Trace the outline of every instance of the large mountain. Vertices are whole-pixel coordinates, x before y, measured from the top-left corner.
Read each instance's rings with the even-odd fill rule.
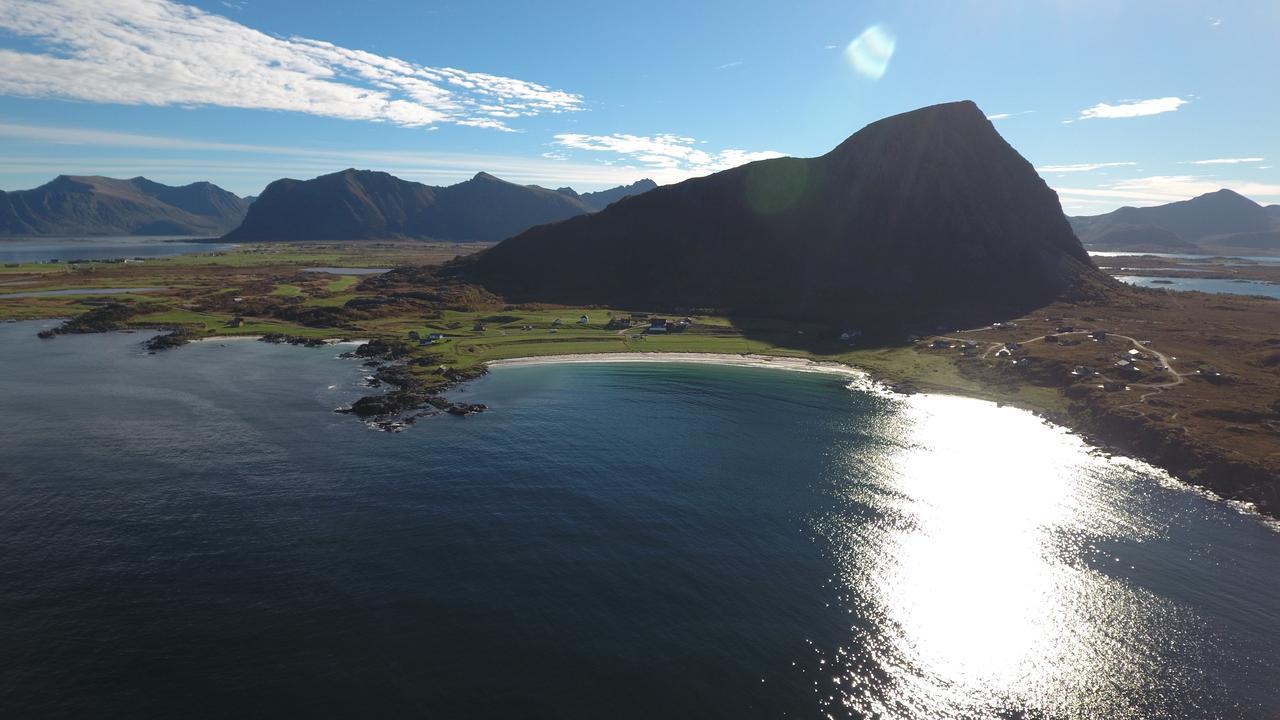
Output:
[[[93,176],[63,176],[30,191],[0,192],[0,235],[219,235],[237,226],[244,217],[248,202],[206,181],[179,187],[171,187],[139,177],[127,180]]]
[[[513,301],[540,301],[642,308],[703,308],[753,316],[815,320],[867,327],[998,314],[1030,308],[1088,284],[1110,282],[1096,270],[1063,215],[1057,196],[1000,136],[975,103],[965,101],[928,107],[872,123],[820,158],[764,160],[623,199],[598,213],[528,230],[484,252],[454,262],[439,272],[479,283]]]
[[[395,238],[429,239],[459,241],[498,241],[536,225],[555,222],[596,210],[596,196],[627,191],[623,188],[581,196],[571,193],[511,183],[482,172],[467,181],[444,188],[403,180],[382,172],[350,169],[304,181],[285,179],[272,182],[253,203],[242,225],[225,237],[232,241],[344,240]],[[639,183],[630,187],[642,192],[645,187]]]
[[[1193,252],[1229,248],[1243,248],[1280,250],[1280,214],[1273,207],[1267,208],[1227,188],[1188,200],[1152,207],[1124,207],[1104,215],[1069,218],[1082,242],[1098,249],[1149,251]]]
[[[642,193],[656,188],[657,184],[653,180],[645,178],[630,185],[616,187],[598,192],[578,193],[571,187],[558,188],[557,191],[577,198],[593,210],[602,210],[609,205],[625,197]]]

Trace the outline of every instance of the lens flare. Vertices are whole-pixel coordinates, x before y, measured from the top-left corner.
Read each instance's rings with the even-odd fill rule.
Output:
[[[845,51],[845,55],[857,73],[871,80],[879,80],[887,70],[895,49],[896,39],[892,32],[882,25],[874,25],[867,29],[850,43]]]

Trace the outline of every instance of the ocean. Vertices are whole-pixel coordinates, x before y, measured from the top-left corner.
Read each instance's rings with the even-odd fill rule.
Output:
[[[839,376],[713,365],[616,363],[501,367],[454,394],[492,409],[475,417],[429,416],[404,433],[380,433],[332,410],[361,395],[366,367],[338,357],[343,347],[308,349],[247,341],[205,342],[150,356],[140,347],[148,332],[35,339],[43,323],[0,323],[0,714],[13,718],[131,717],[490,717],[1269,718],[1280,713],[1280,537],[1274,523],[1190,489],[1147,465],[1097,453],[1076,436],[1016,409],[951,396],[892,396]]]

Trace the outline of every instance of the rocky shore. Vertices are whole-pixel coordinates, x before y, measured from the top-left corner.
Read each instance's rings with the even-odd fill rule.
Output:
[[[446,398],[441,394],[461,383],[482,376],[486,371],[483,365],[467,372],[443,365],[424,373],[423,369],[429,366],[422,358],[405,361],[411,352],[411,347],[400,340],[375,339],[360,345],[345,357],[368,359],[367,365],[376,368],[370,386],[388,385],[393,389],[385,393],[360,397],[348,407],[338,408],[336,412],[353,415],[382,430],[399,431],[421,418],[442,412],[458,416],[472,415],[488,409],[484,404],[455,403]]]

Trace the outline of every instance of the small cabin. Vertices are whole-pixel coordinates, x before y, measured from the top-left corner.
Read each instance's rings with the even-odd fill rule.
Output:
[[[663,333],[667,332],[667,320],[656,318],[651,320],[647,332],[654,333]]]
[[[1097,341],[1105,341],[1108,339],[1108,335],[1107,331],[1103,330],[1095,330],[1090,333],[1091,338]]]

